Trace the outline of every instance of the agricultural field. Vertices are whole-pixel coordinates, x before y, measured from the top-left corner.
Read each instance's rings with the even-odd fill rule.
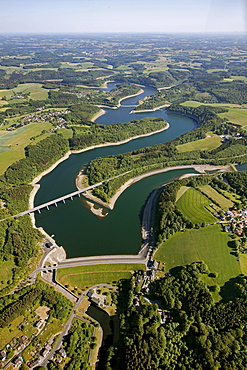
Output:
[[[226,103],[204,103],[197,101],[193,100],[189,100],[184,102],[180,105],[191,107],[197,107],[201,105],[220,107],[233,108],[238,108],[243,109],[247,108],[247,106],[246,104],[238,105],[240,104]]]
[[[167,271],[174,267],[188,264],[197,261],[202,261],[206,263],[211,273],[212,272],[217,273],[214,282],[222,286],[230,279],[240,274],[241,272],[240,264],[236,257],[231,252],[231,236],[227,233],[221,232],[221,226],[217,225],[212,225],[204,228],[196,229],[192,229],[177,233],[163,243],[156,253],[154,257],[157,260],[166,263]]]
[[[247,129],[247,106],[246,104],[238,105],[240,104],[222,103],[216,103],[206,104],[196,101],[190,100],[192,101],[185,101],[185,102],[180,105],[182,105],[190,107],[197,107],[201,105],[208,105],[218,107],[224,107],[228,109],[228,112],[221,113],[217,114],[222,118],[226,118],[229,122],[240,125],[244,128]]]
[[[219,192],[226,198],[230,200],[235,203],[240,203],[240,199],[241,197],[235,193],[233,193],[223,189],[220,189]]]
[[[212,150],[218,147],[222,144],[221,141],[222,139],[218,136],[211,136],[206,138],[190,142],[179,145],[176,147],[179,153],[197,150]]]
[[[226,198],[214,189],[209,185],[204,185],[206,186],[200,187],[200,189],[201,191],[210,198],[218,204],[222,209],[226,210],[228,209],[234,205],[232,201]]]
[[[33,100],[43,100],[47,99],[49,90],[42,87],[42,84],[38,83],[26,83],[24,84],[19,84],[16,88],[8,90],[0,90],[0,97],[6,97],[7,101],[9,100],[12,102],[19,102],[27,100],[25,99],[20,99],[11,98],[15,95],[22,94],[28,94],[28,98],[29,98]]]
[[[34,144],[47,137],[51,135],[51,133],[42,133],[42,131],[47,131],[54,126],[49,123],[43,122],[45,123],[36,123],[30,124],[26,126],[5,134],[0,137],[0,174],[3,174],[8,167],[13,163],[20,159],[25,157],[24,149],[27,145]],[[36,138],[32,141],[31,138]]]
[[[127,279],[131,277],[134,271],[139,270],[145,270],[145,266],[141,264],[115,264],[111,265],[102,265],[86,266],[61,269],[57,271],[57,280],[64,285],[68,285],[70,290],[76,287],[81,290],[85,289],[88,287],[93,286],[100,283],[107,283],[111,284],[121,279]]]
[[[230,122],[241,125],[243,127],[247,129],[247,109],[240,109],[228,107],[228,112],[218,114],[222,118],[227,118]]]
[[[231,76],[231,80],[235,80],[244,81],[246,82],[247,81],[247,77],[245,76]]]
[[[176,204],[178,209],[183,213],[185,217],[195,224],[204,222],[207,223],[212,223],[218,220],[204,207],[210,206],[210,200],[199,191],[193,188],[189,188],[178,200]]]
[[[247,273],[247,254],[240,254],[239,258],[241,271],[243,275],[244,274],[246,277]]]

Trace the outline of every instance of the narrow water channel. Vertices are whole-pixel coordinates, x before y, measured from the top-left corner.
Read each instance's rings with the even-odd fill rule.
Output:
[[[68,200],[65,204],[61,203],[57,207],[51,207],[49,211],[43,209],[41,214],[35,214],[37,227],[42,226],[49,235],[53,235],[58,245],[62,245],[65,249],[68,257],[109,254],[136,254],[140,248],[141,240],[141,222],[140,215],[142,207],[151,191],[165,183],[187,172],[196,172],[186,169],[171,171],[145,179],[129,187],[119,198],[113,211],[109,211],[107,218],[100,219],[91,213],[87,208],[83,198],[76,198],[72,201]],[[76,190],[75,179],[80,169],[91,160],[97,157],[121,153],[156,144],[169,141],[195,128],[196,124],[192,119],[162,111],[149,113],[129,114],[140,97],[126,98],[118,110],[107,110],[106,114],[100,117],[96,123],[107,124],[118,122],[124,122],[142,117],[152,116],[161,117],[168,121],[170,125],[169,129],[158,134],[143,138],[137,139],[123,145],[100,148],[77,154],[72,155],[53,170],[40,181],[41,186],[35,198],[35,206]],[[145,89],[142,96],[157,92],[153,89]],[[117,112],[119,119],[114,116]]]

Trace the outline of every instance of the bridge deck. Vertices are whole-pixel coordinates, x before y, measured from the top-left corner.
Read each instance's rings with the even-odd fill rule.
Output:
[[[50,206],[58,203],[67,199],[72,198],[95,188],[103,184],[104,183],[116,178],[124,175],[132,171],[128,171],[124,173],[113,177],[109,179],[102,181],[96,184],[92,185],[88,187],[71,193],[55,199],[35,207],[28,210],[22,212],[11,217],[18,217],[38,211],[44,208],[48,208]]]

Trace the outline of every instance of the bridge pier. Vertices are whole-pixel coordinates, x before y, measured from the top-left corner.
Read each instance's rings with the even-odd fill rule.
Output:
[[[65,203],[65,199],[63,199],[63,203]]]
[[[73,199],[72,195],[71,197],[70,197],[72,201]]]
[[[55,205],[57,208],[57,203],[55,201]]]
[[[41,214],[40,208],[39,210],[38,208],[38,213]]]
[[[48,205],[46,206],[47,210],[49,210],[49,206]]]
[[[80,193],[78,195],[80,198]]]

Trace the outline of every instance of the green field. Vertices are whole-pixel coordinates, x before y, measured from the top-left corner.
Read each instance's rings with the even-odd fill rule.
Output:
[[[247,276],[247,254],[241,254],[239,258],[240,262],[240,266],[242,274],[245,274],[243,275]]]
[[[245,76],[231,76],[232,81],[233,80],[237,80],[244,81],[246,82],[247,81],[247,77]]]
[[[16,88],[8,90],[0,90],[0,98],[4,96],[6,96],[7,100],[8,100],[15,94],[23,93],[25,94],[30,93],[29,98],[35,100],[43,100],[47,99],[49,90],[42,87],[42,84],[36,83],[27,83],[23,84],[19,84]],[[14,102],[18,102],[25,101],[25,99],[15,99],[10,101]]]
[[[187,218],[194,223],[199,223],[203,222],[210,223],[217,221],[217,220],[205,207],[211,203],[209,199],[200,192],[193,188],[189,188],[178,200],[176,204],[178,208],[184,215]]]
[[[238,124],[244,127],[245,128],[247,128],[247,109],[240,109],[228,107],[228,112],[218,114],[222,118],[227,118],[230,122]]]
[[[247,108],[247,105],[245,104],[242,105],[230,103],[204,103],[197,101],[193,100],[189,100],[182,103],[180,104],[182,105],[190,107],[197,107],[201,105],[213,106],[220,107],[218,106],[229,108],[238,108],[242,109],[243,108]]]
[[[209,137],[202,139],[194,141],[179,145],[176,147],[179,153],[197,150],[212,150],[220,146],[221,145],[221,141],[222,139],[218,136],[211,136],[213,137]]]
[[[241,273],[240,265],[235,256],[231,254],[231,250],[228,244],[232,240],[230,235],[221,231],[221,227],[218,225],[212,225],[204,228],[187,230],[184,232],[177,233],[163,243],[156,253],[154,257],[157,261],[165,262],[168,270],[176,266],[186,265],[195,261],[204,261],[211,272],[217,272],[218,276],[214,279],[217,284],[222,285],[231,278],[235,277]]]
[[[190,107],[197,107],[201,105],[206,105],[222,107],[226,107],[228,110],[228,112],[217,114],[222,118],[226,118],[231,122],[240,125],[245,128],[247,128],[247,105],[245,104],[241,105],[228,103],[216,103],[206,104],[196,101],[191,100],[193,101],[185,101],[185,102],[180,105],[182,105]]]
[[[177,203],[178,199],[180,199],[180,197],[190,188],[186,186],[181,186],[178,191],[177,193],[176,200]]]
[[[226,198],[227,198],[233,202],[240,203],[240,198],[241,198],[240,196],[236,194],[223,189],[220,189],[220,193]]]
[[[34,123],[18,129],[6,134],[7,135],[7,141],[5,135],[0,137],[0,144],[7,147],[11,146],[11,150],[0,152],[0,174],[3,174],[8,167],[13,163],[20,159],[25,157],[24,148],[30,144],[34,144],[48,136],[52,135],[51,133],[47,133],[41,134],[44,129],[46,131],[53,127],[50,123],[43,122],[45,123]],[[30,140],[31,138],[37,136],[39,136],[34,140]]]
[[[1,261],[0,264],[0,290],[4,289],[4,288],[10,284],[8,284],[9,280],[11,283],[13,276],[13,269],[16,267],[14,261],[10,260],[6,261]]]
[[[217,202],[222,209],[226,210],[233,206],[233,202],[230,200],[226,198],[214,189],[209,185],[204,185],[206,186],[200,187],[200,189],[201,191],[216,202]]]
[[[57,280],[64,285],[68,285],[70,289],[73,289],[75,286],[82,290],[87,287],[93,286],[97,284],[103,283],[107,283],[112,284],[112,283],[121,279],[129,279],[134,271],[139,270],[144,270],[146,269],[145,265],[139,264],[111,264],[107,265],[102,265],[82,266],[63,269],[59,269],[57,272]]]

